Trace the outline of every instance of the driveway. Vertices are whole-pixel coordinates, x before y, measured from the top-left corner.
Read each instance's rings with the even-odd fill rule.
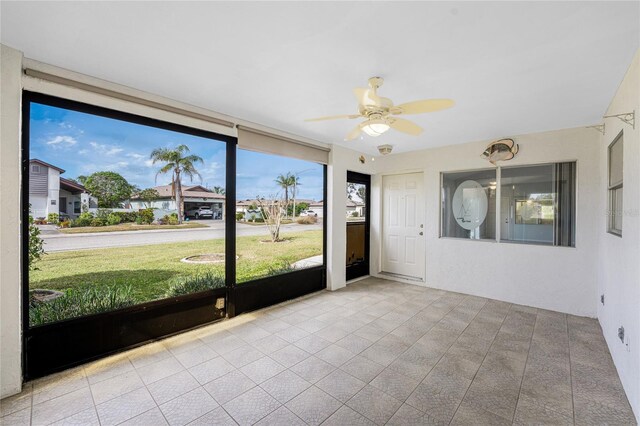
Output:
[[[206,223],[209,228],[161,230],[112,232],[83,234],[45,234],[41,235],[44,241],[44,248],[46,252],[53,252],[75,250],[143,245],[221,239],[225,237],[224,224],[218,221],[197,221],[201,223]],[[236,227],[237,236],[268,235],[267,226],[255,226],[238,223]],[[289,224],[281,226],[281,233],[309,231],[322,229],[322,224],[308,225]]]

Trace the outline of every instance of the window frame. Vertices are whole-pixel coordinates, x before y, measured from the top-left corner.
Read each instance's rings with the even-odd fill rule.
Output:
[[[607,147],[607,201],[608,205],[607,220],[607,233],[622,238],[623,226],[622,221],[620,224],[620,229],[616,228],[615,218],[618,213],[623,217],[624,207],[623,187],[624,175],[624,145],[623,130],[621,130]],[[612,159],[612,148],[620,141],[622,151],[621,162],[620,166],[621,170],[621,178],[619,182],[611,183]],[[621,211],[618,212],[617,206],[618,196],[618,190],[622,190],[622,198]]]
[[[579,161],[576,159],[569,159],[567,160],[559,160],[547,162],[538,162],[505,166],[499,165],[494,168],[487,168],[461,169],[448,170],[439,172],[439,189],[438,193],[439,215],[439,239],[456,240],[491,243],[542,246],[566,249],[573,249],[577,248],[577,237],[574,240],[574,244],[570,246],[521,241],[502,240],[500,229],[501,194],[502,174],[503,169],[523,168],[527,167],[538,166],[553,165],[561,163],[575,163],[575,187],[574,224],[574,229],[577,236],[579,208],[577,203],[579,190],[578,175],[578,165]],[[496,214],[495,218],[496,234],[495,239],[474,239],[443,236],[444,210],[444,205],[443,180],[445,174],[456,173],[468,173],[484,171],[487,170],[495,170],[496,176]]]

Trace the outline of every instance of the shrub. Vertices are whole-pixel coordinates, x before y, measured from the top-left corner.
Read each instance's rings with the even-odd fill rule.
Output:
[[[166,215],[159,219],[158,218],[158,223],[161,225],[177,225],[179,224],[178,217],[176,213],[172,213],[171,215]]]
[[[239,221],[243,219],[244,217],[244,213],[242,212],[237,212],[236,215],[236,220]]]
[[[208,272],[205,274],[182,278],[175,281],[170,285],[165,295],[167,297],[173,297],[200,292],[212,289],[221,288],[225,287],[225,277]]]
[[[95,217],[102,220],[103,222],[107,223],[108,221],[108,217],[113,213],[112,210],[108,209],[99,208],[96,212]]]
[[[117,215],[120,219],[120,223],[132,223],[136,222],[137,216],[137,212],[113,212],[112,215]]]
[[[137,215],[136,222],[136,223],[141,224],[151,224],[154,220],[154,216],[153,209],[140,209]]]
[[[84,212],[79,215],[79,216],[72,224],[73,227],[78,227],[91,226],[91,223],[94,218],[92,214],[88,212]]]
[[[66,290],[63,296],[49,301],[43,302],[37,301],[31,297],[30,301],[29,316],[30,325],[34,326],[67,319],[120,309],[134,304],[135,302],[131,286],[112,285],[114,286],[96,287],[89,287],[81,289],[72,289]]]
[[[317,217],[313,216],[305,216],[297,218],[296,222],[299,224],[313,224],[317,223]]]
[[[358,216],[359,218],[359,213],[358,211],[354,211],[351,213],[351,217],[357,218]]]
[[[106,225],[105,224],[105,223],[102,219],[98,218],[91,219],[90,226],[94,227],[98,227]]]
[[[106,219],[106,223],[109,225],[117,225],[121,223],[121,218],[119,215],[112,213],[108,215]]]
[[[35,270],[39,269],[35,266],[35,262],[41,259],[42,255],[45,254],[43,246],[43,241],[40,236],[40,229],[35,225],[33,217],[29,215],[28,240],[28,266],[30,270]]]
[[[58,224],[59,222],[59,214],[57,213],[49,213],[47,217],[47,223],[52,224]]]

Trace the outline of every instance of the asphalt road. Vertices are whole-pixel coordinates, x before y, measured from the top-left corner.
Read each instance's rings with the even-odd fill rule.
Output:
[[[218,225],[207,228],[160,230],[117,232],[82,234],[45,233],[41,235],[45,243],[44,248],[46,252],[53,252],[113,247],[120,247],[192,241],[198,241],[225,238],[224,226]],[[236,230],[237,236],[268,235],[267,226],[256,226],[241,224],[237,224]],[[308,225],[289,224],[281,226],[281,233],[306,231],[322,229],[322,224]]]

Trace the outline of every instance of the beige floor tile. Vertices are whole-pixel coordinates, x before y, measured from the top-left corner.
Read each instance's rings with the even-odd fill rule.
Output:
[[[157,406],[146,387],[138,389],[103,403],[96,406],[101,425],[104,426],[116,425],[148,411]]]

